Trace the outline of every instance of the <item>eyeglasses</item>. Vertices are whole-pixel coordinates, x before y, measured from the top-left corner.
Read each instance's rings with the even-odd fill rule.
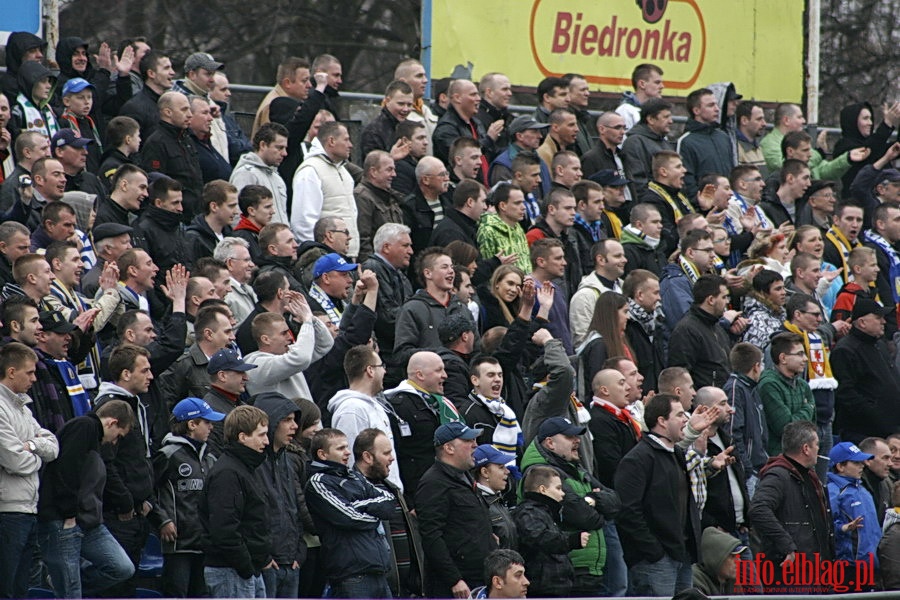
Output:
[[[444,178],[449,177],[449,172],[445,170],[437,173],[427,174],[427,176],[439,177]]]
[[[806,353],[803,349],[799,351],[790,353],[783,353],[787,356],[806,357]]]
[[[379,363],[381,364],[376,364],[370,366],[373,368],[386,368],[386,365],[383,363]]]
[[[819,311],[810,311],[800,310],[796,312],[798,312],[809,315],[814,316],[817,318],[822,318],[823,314]]]
[[[332,229],[327,231],[332,232],[334,232],[341,233],[348,236],[350,235],[350,233],[349,229]]]
[[[710,248],[695,248],[694,250],[695,252],[699,252],[714,253],[715,251],[716,250],[712,247],[708,247]]]
[[[625,130],[628,128],[624,125],[619,125],[610,127],[609,128],[617,130]]]
[[[712,240],[714,244],[726,243],[731,242],[731,239],[728,237],[725,238],[717,239]]]

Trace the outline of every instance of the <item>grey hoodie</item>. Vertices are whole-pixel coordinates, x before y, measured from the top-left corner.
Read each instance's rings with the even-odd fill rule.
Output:
[[[380,393],[376,399],[361,392],[347,389],[337,392],[328,402],[327,407],[332,415],[332,426],[346,434],[351,448],[355,439],[364,428],[375,428],[383,431],[390,441],[396,458],[396,449],[388,411],[393,410]],[[403,490],[398,464],[395,459],[389,467],[388,480]],[[352,454],[348,466],[353,467],[354,458]]]
[[[286,184],[280,175],[277,166],[272,166],[265,164],[256,152],[249,152],[241,156],[230,177],[230,183],[240,190],[250,184],[259,185],[267,188],[273,193],[275,212],[271,222],[289,224],[290,220],[287,211],[287,191]]]

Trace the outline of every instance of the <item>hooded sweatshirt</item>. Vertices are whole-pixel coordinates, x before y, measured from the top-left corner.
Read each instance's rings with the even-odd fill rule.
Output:
[[[11,106],[14,105],[18,89],[18,83],[17,76],[22,64],[25,53],[29,50],[36,48],[41,48],[42,52],[46,54],[47,44],[43,39],[29,32],[13,32],[8,38],[5,48],[6,72],[0,80],[0,87],[2,87],[2,93],[8,97]]]
[[[843,196],[848,197],[851,184],[862,167],[868,164],[872,164],[883,156],[890,144],[888,141],[894,129],[883,122],[876,126],[874,122],[875,113],[871,105],[867,102],[859,102],[847,106],[842,109],[840,115],[840,121],[842,133],[833,150],[833,157],[838,157],[856,148],[868,148],[872,151],[865,160],[860,162],[851,162],[849,168],[841,177]],[[868,109],[873,120],[872,133],[866,137],[861,133],[858,126],[858,117],[864,109]]]
[[[289,216],[287,210],[287,190],[286,185],[279,173],[277,166],[266,165],[256,152],[248,152],[240,157],[230,177],[230,183],[240,190],[251,184],[264,186],[273,193],[275,212],[271,222],[289,224]]]
[[[37,82],[46,77],[54,79],[50,70],[38,62],[28,61],[20,69],[17,76],[18,86],[18,92],[13,102],[11,102],[12,110],[11,120],[20,131],[37,131],[51,138],[59,129],[59,124],[49,104],[49,97],[36,104],[32,94],[34,86]]]
[[[375,428],[381,430],[389,439],[396,455],[396,448],[388,412],[393,410],[381,394],[374,398],[363,393],[349,389],[338,391],[328,402],[327,407],[332,416],[332,427],[336,428],[345,433],[351,448],[356,437],[364,428]],[[397,461],[393,461],[390,466],[387,479],[403,491],[403,487]],[[354,461],[354,456],[350,455],[348,466],[352,468]]]
[[[730,578],[723,581],[719,579],[718,574],[725,560],[729,558],[735,548],[742,545],[740,540],[729,534],[712,527],[708,527],[702,532],[701,545],[701,561],[692,566],[693,576],[693,586],[708,595],[730,595],[734,593],[735,580]]]
[[[306,556],[306,545],[303,538],[303,528],[300,518],[296,490],[296,472],[284,446],[276,450],[274,446],[276,432],[282,420],[293,415],[299,428],[301,412],[296,404],[283,395],[275,392],[264,392],[257,395],[254,400],[254,405],[265,412],[269,417],[268,430],[269,444],[264,451],[266,456],[265,462],[257,469],[256,474],[262,481],[269,492],[266,497],[268,528],[270,535],[271,553],[276,562],[282,565],[289,565],[296,561],[302,565]]]

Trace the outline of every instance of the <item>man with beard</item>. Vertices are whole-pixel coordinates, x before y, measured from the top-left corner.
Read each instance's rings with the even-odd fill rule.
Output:
[[[424,556],[417,521],[407,505],[402,490],[391,480],[390,473],[395,467],[395,456],[389,430],[385,431],[375,428],[367,428],[360,431],[356,437],[353,446],[354,467],[375,487],[393,496],[395,503],[394,511],[390,518],[383,521],[385,530],[391,532],[387,538],[391,547],[392,567],[388,574],[388,580],[394,597],[409,597],[421,594],[425,578],[424,569]]]

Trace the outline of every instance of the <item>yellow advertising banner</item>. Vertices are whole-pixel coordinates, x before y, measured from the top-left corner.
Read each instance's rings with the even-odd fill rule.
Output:
[[[430,32],[430,71],[433,78],[449,76],[458,66],[471,69],[474,80],[491,71],[505,72],[514,85],[535,86],[543,78],[572,72],[583,74],[594,90],[611,92],[631,90],[630,74],[636,65],[650,62],[663,68],[666,95],[685,96],[693,89],[719,81],[732,81],[743,96],[765,101],[800,102],[804,83],[803,0],[424,0],[423,15],[428,20],[423,31]]]

